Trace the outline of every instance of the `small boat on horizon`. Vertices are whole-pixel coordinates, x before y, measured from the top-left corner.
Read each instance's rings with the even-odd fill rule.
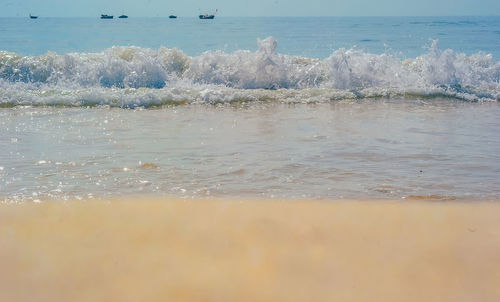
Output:
[[[171,19],[175,19],[178,17],[175,15],[170,15],[169,18]]]
[[[199,15],[199,19],[213,19],[215,18],[215,14],[219,11],[218,10],[217,8],[214,14],[207,14],[209,13],[201,14]]]
[[[37,19],[38,17],[39,16],[35,16],[30,14],[30,16],[29,14],[30,19]]]
[[[114,16],[113,15],[101,14],[101,17],[99,18],[104,19],[113,19]]]
[[[122,19],[127,18],[129,17],[126,15],[120,15],[118,18]]]
[[[215,16],[212,14],[202,14],[204,15],[199,15],[199,19],[214,19]]]

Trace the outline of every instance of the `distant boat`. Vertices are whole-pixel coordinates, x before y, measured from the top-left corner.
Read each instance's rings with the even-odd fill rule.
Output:
[[[125,18],[129,18],[128,17],[127,15],[121,15],[117,18],[123,18],[121,19]]]
[[[207,14],[209,13],[201,14],[199,15],[199,19],[214,19],[215,17],[215,15],[218,11],[218,9],[216,9],[215,14]]]
[[[111,15],[103,14],[102,13],[100,18],[103,19],[113,19],[113,16]]]
[[[171,19],[175,19],[178,17],[175,15],[170,15],[169,18]]]
[[[30,16],[29,14],[30,19],[37,19],[38,17],[39,16],[35,16],[30,14]]]
[[[213,19],[216,17],[212,14],[202,14],[204,15],[199,15],[199,19]]]

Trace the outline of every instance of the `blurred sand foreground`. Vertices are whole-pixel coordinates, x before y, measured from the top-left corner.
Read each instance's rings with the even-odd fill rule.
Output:
[[[312,201],[196,201],[136,199],[80,202],[46,202],[39,204],[0,205],[0,301],[236,301],[500,301],[500,203],[492,202],[467,203],[459,202],[359,201],[322,202]]]

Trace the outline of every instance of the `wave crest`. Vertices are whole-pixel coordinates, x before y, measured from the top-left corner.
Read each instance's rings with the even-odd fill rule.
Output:
[[[160,48],[156,50],[137,47],[112,47],[100,53],[74,53],[59,55],[51,52],[35,57],[24,56],[0,50],[0,102],[11,104],[47,104],[58,103],[72,105],[90,103],[125,106],[129,107],[131,103],[148,104],[162,103],[166,100],[189,102],[229,102],[241,99],[273,99],[293,95],[297,97],[310,97],[305,101],[327,101],[333,99],[357,97],[403,96],[407,95],[424,96],[444,96],[470,100],[500,100],[500,62],[495,62],[490,54],[479,53],[469,56],[457,54],[452,50],[440,50],[435,40],[429,48],[428,52],[416,58],[404,60],[389,54],[373,54],[355,49],[338,49],[325,59],[319,59],[284,55],[276,52],[277,42],[273,37],[257,41],[259,49],[254,52],[241,50],[231,53],[208,51],[197,57],[190,57],[178,49]]]

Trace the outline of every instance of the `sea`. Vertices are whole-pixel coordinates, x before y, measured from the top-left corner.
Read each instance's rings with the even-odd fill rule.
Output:
[[[0,18],[0,201],[6,203],[133,196],[171,196],[189,199],[230,198],[335,200],[344,199],[439,200],[498,200],[500,194],[500,17],[230,17],[218,16],[213,20],[200,20],[195,16],[176,18],[135,18],[132,14],[128,19],[70,18]]]

